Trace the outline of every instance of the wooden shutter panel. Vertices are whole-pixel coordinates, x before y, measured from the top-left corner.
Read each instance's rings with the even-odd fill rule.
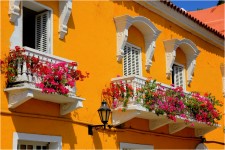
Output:
[[[35,49],[37,49],[39,51],[45,52],[49,52],[50,48],[50,30],[49,11],[47,11],[42,13],[41,13],[37,15],[36,14],[35,22],[36,20],[35,25],[36,25],[35,28]]]
[[[174,78],[174,84],[176,87],[179,86],[184,88],[184,76],[183,67],[181,66],[175,65],[173,66]]]
[[[125,76],[130,75],[140,75],[140,55],[141,49],[139,49],[135,47],[130,44],[127,43],[124,49],[124,65],[123,63],[124,70],[124,74]]]

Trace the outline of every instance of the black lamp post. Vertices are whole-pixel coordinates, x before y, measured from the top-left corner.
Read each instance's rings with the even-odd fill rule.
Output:
[[[111,111],[106,102],[107,101],[102,101],[100,108],[98,110],[99,116],[103,125],[88,125],[88,135],[93,135],[93,133],[92,128],[95,127],[104,127],[105,130],[106,128],[107,122],[108,122]],[[113,126],[109,125],[107,126],[110,128]]]

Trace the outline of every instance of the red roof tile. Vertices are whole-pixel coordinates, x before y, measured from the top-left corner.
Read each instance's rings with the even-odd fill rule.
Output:
[[[224,10],[225,4],[224,4],[210,8],[202,10],[195,11],[189,12],[188,13],[195,17],[196,18],[197,18],[208,25],[209,26],[215,29],[224,35],[225,31],[224,30]]]
[[[214,23],[208,24],[202,20],[200,20],[202,19],[197,17],[200,16],[201,16],[199,12],[198,15],[191,14],[191,12],[188,12],[182,9],[175,5],[171,2],[168,0],[160,0],[160,1],[173,9],[179,13],[184,15],[186,17],[190,19],[191,20],[192,20],[201,26],[212,32],[216,35],[219,36],[219,37],[224,39],[225,38],[224,31],[224,24],[223,25],[218,25],[218,23]],[[220,15],[219,15],[215,18],[221,18],[221,14],[223,14],[224,15],[224,4],[217,10],[216,11],[216,15],[217,13],[219,14],[218,12],[222,11]],[[211,12],[213,8],[212,7],[209,11],[209,13],[211,9]],[[202,18],[207,18],[207,15],[204,17]],[[214,17],[210,17],[208,18],[212,18]],[[221,22],[225,23],[223,22],[225,21],[221,21]],[[222,9],[223,6],[223,11]],[[211,15],[213,16],[212,13]],[[224,16],[222,17],[224,18]]]

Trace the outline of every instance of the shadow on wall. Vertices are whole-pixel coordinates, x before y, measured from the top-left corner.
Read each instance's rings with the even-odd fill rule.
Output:
[[[221,57],[224,57],[224,51],[221,50],[220,54],[219,52],[218,54],[218,50],[214,50],[215,48],[216,47],[210,44],[212,43],[207,42],[196,36],[191,32],[187,31],[179,26],[163,18],[140,5],[135,2],[131,1],[113,1],[116,5],[120,5],[128,9],[133,11],[139,15],[139,16],[143,16],[147,18],[160,30],[161,30],[161,34],[160,34],[158,39],[156,41],[161,40],[160,44],[164,44],[163,43],[164,40],[168,40],[176,38],[180,40],[184,38],[186,38],[189,39],[194,42],[201,52],[203,48],[204,49],[210,53],[217,55]],[[118,16],[127,15],[125,14],[121,14]],[[167,34],[165,35],[164,31],[165,32],[166,30]],[[160,25],[163,28],[159,28]],[[157,47],[156,45],[156,49],[158,50]],[[183,38],[179,38],[182,37],[184,37]],[[169,34],[168,32],[169,30]]]
[[[13,126],[15,129],[14,133],[15,132],[33,134],[37,134],[53,136],[61,136],[62,138],[62,143],[63,143],[62,147],[66,147],[70,149],[75,149],[75,144],[77,144],[77,140],[76,131],[78,131],[77,129],[75,132],[75,126],[72,122],[72,120],[70,114],[64,116],[60,116],[59,113],[60,112],[59,105],[54,103],[37,100],[30,100],[14,109],[12,113],[12,118]]]

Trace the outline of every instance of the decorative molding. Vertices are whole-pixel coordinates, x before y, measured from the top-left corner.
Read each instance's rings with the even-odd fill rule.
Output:
[[[72,11],[72,0],[62,0],[64,1],[59,1],[59,12],[60,16],[59,23],[60,21],[59,26],[59,37],[60,39],[64,39],[65,35],[66,33],[67,35],[67,24]]]
[[[10,16],[10,22],[15,23],[16,19],[20,16],[20,0],[10,0],[9,3],[9,12],[8,12]]]
[[[183,129],[187,126],[189,126],[185,123],[184,122],[180,123],[173,123],[169,124],[169,133],[172,134],[173,134]]]
[[[163,119],[159,119],[149,120],[149,129],[151,130],[155,130],[161,127],[170,123],[172,121],[166,118],[161,118]]]
[[[165,41],[164,42],[165,49],[166,53],[166,75],[168,79],[171,76],[172,72],[172,67],[176,58],[176,51],[179,46],[182,49],[186,56],[187,66],[187,82],[189,86],[193,78],[194,69],[196,64],[196,59],[200,52],[197,48],[196,46],[191,40],[187,39],[177,40],[179,39],[174,39]]]
[[[76,102],[75,100],[75,102],[65,103],[60,105],[60,114],[63,115],[67,114],[71,112],[76,109],[81,108],[83,107],[83,103],[82,102],[84,99],[83,98],[75,97]]]
[[[63,115],[67,114],[71,112],[76,109],[84,107],[83,106],[82,101],[86,99],[74,96],[65,96],[57,94],[50,94],[42,93],[41,89],[35,88],[31,85],[30,84],[26,84],[22,85],[21,83],[20,87],[5,88],[7,89],[3,90],[8,93],[8,107],[9,109],[13,109],[17,107],[22,104],[31,99],[35,99],[45,101],[47,101],[60,104],[60,114]]]
[[[122,143],[121,141],[120,146],[120,150],[129,149],[138,149],[153,150],[154,148],[154,146],[152,145],[145,145],[141,144],[127,143]]]
[[[128,31],[131,25],[135,26],[136,28],[140,30],[143,35],[145,40],[146,58],[146,62],[145,67],[146,65],[146,70],[149,70],[152,64],[152,58],[154,53],[155,47],[155,42],[161,31],[158,30],[150,20],[142,16],[132,17],[128,15],[124,15],[124,16],[115,17],[114,19],[116,27],[117,37],[117,60],[119,63],[122,59],[124,54],[124,47],[127,41],[128,35]]]
[[[169,21],[174,23],[182,28],[199,37],[207,42],[212,44],[224,51],[224,39],[219,37],[212,32],[202,27],[192,20],[188,18],[183,16],[184,15],[180,13],[164,4],[157,1],[147,1],[133,0],[137,3],[141,5],[151,11],[155,13]]]
[[[132,119],[136,117],[140,114],[140,111],[138,110],[127,110],[124,112],[123,112],[119,110],[113,110],[112,115],[112,123],[114,126],[119,125]]]
[[[117,108],[113,109],[112,112],[112,125],[117,126],[130,120],[134,118],[140,118],[144,119],[149,120],[149,128],[152,132],[152,130],[157,130],[158,128],[168,126],[168,132],[169,134],[173,134],[185,128],[193,128],[193,131],[195,131],[195,136],[198,137],[202,136],[207,133],[220,127],[218,124],[208,125],[206,123],[197,121],[193,119],[188,120],[191,122],[187,123],[185,122],[185,118],[179,117],[181,116],[176,115],[176,122],[170,119],[165,115],[157,115],[154,111],[150,111],[142,105],[142,101],[141,101],[137,103],[135,99],[129,99],[129,101],[125,111],[120,111],[124,108],[122,104],[123,103],[119,103]],[[135,75],[131,75],[129,76],[125,76],[121,77],[113,78],[110,80],[114,83],[127,83],[132,85],[136,89],[143,86],[144,85],[147,78],[142,77]],[[173,88],[163,83],[157,82],[159,84],[168,89]],[[190,92],[184,92],[187,94]]]
[[[196,128],[195,131],[195,136],[198,137],[202,136],[213,130],[217,128],[216,126],[211,126],[209,127]]]
[[[225,64],[221,64],[220,66],[222,77],[222,87],[223,89],[222,90],[224,98],[225,96]]]
[[[49,144],[49,149],[61,150],[62,148],[62,137],[60,136],[43,135],[38,134],[34,134],[22,133],[14,132],[13,135],[13,150],[19,149],[18,148],[18,142],[21,141],[25,141],[42,142],[48,142]]]

